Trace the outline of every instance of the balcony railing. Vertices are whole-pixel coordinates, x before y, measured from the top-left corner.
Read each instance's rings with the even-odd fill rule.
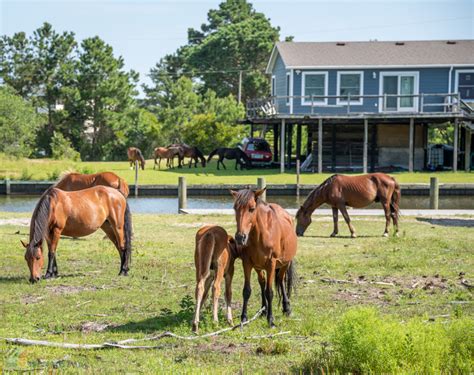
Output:
[[[254,119],[275,117],[279,115],[310,115],[314,116],[325,115],[346,115],[380,113],[404,113],[448,113],[455,114],[463,112],[469,107],[460,97],[460,93],[422,93],[420,94],[396,94],[344,96],[333,95],[289,96],[274,96],[262,99],[255,99],[247,101],[247,118]]]

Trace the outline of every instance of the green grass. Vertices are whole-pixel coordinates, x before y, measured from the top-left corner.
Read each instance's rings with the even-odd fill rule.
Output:
[[[294,169],[287,173],[281,174],[278,169],[265,168],[240,171],[234,171],[234,161],[226,161],[227,170],[217,170],[215,159],[206,167],[174,169],[153,170],[153,160],[147,160],[145,171],[140,170],[139,177],[139,184],[177,184],[178,176],[186,176],[188,184],[256,184],[257,177],[264,176],[268,184],[296,184],[296,175]],[[39,159],[9,159],[0,153],[0,179],[7,177],[11,179],[20,179],[26,175],[31,180],[46,180],[55,179],[62,171],[69,170],[84,173],[92,173],[104,171],[112,171],[126,179],[129,184],[134,182],[134,171],[130,170],[128,162],[124,161],[116,162],[78,162],[63,160]],[[434,173],[422,172],[409,173],[404,172],[400,173],[392,173],[400,183],[429,183],[430,176],[438,175],[440,183],[474,183],[474,173],[458,172],[438,172]],[[316,184],[321,182],[332,174],[330,173],[317,174],[313,173],[302,173],[301,178],[301,184]],[[165,163],[161,162],[163,167]]]
[[[371,306],[377,310],[372,321],[379,324],[380,320],[399,325],[406,322],[418,332],[433,331],[438,341],[440,326],[444,327],[451,341],[461,348],[463,338],[449,327],[471,327],[474,323],[474,299],[471,291],[460,284],[460,272],[470,283],[474,281],[472,247],[474,241],[473,218],[446,219],[442,225],[433,225],[429,220],[403,217],[400,238],[381,238],[384,222],[382,218],[352,218],[359,237],[350,240],[348,229],[341,224],[341,238],[330,238],[333,220],[329,217],[316,219],[304,237],[298,240],[297,266],[299,278],[298,291],[292,299],[293,315],[286,318],[275,305],[276,330],[270,330],[263,318],[246,327],[214,338],[189,342],[168,338],[160,341],[162,349],[147,351],[122,351],[114,349],[95,351],[81,351],[36,347],[22,347],[0,343],[0,369],[14,372],[19,370],[102,373],[154,373],[158,372],[189,373],[283,373],[312,368],[317,371],[326,361],[314,361],[316,353],[353,348],[360,359],[359,364],[367,373],[371,368],[370,361],[362,367],[367,349],[365,338],[375,335],[374,348],[385,338],[370,332],[358,341],[341,341],[347,331],[347,322],[355,308]],[[192,303],[194,288],[194,234],[203,223],[218,223],[234,234],[235,225],[233,216],[161,215],[138,215],[134,216],[134,252],[130,277],[118,277],[119,258],[111,243],[100,232],[79,241],[65,238],[59,242],[58,255],[60,278],[29,285],[28,272],[19,239],[27,239],[28,227],[16,225],[0,225],[0,337],[20,337],[65,342],[96,343],[142,337],[166,330],[185,335],[191,335]],[[242,270],[238,260],[234,282],[234,318],[237,323],[241,308]],[[253,315],[260,306],[259,287],[254,273],[252,277],[253,292],[249,307],[249,315]],[[210,311],[206,307],[200,328],[202,334],[217,329],[212,323]],[[292,332],[272,339],[253,339],[248,336],[265,335],[280,331]],[[362,280],[361,284],[324,283],[323,279]],[[0,220],[10,218],[28,218],[26,214],[0,213]],[[90,323],[108,325],[103,331],[86,331]],[[430,346],[426,339],[413,353],[422,353]],[[416,360],[429,366],[433,353],[424,358],[417,355]],[[376,284],[368,282],[387,282],[396,286]],[[226,326],[221,314],[220,327]],[[377,361],[371,369],[376,371]]]

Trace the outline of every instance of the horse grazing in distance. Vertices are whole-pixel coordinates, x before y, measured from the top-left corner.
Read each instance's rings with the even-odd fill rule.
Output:
[[[133,169],[136,161],[139,161],[142,170],[146,169],[145,168],[145,160],[141,151],[141,150],[135,147],[129,147],[127,151],[128,159],[130,163],[130,168]]]
[[[53,187],[66,191],[73,191],[82,190],[94,186],[100,186],[98,185],[108,186],[118,190],[123,194],[125,198],[129,196],[129,187],[125,180],[121,178],[114,173],[110,172],[104,172],[92,174],[82,174],[73,172],[71,173],[65,173]]]
[[[206,165],[206,160],[202,152],[196,147],[190,146],[186,144],[180,144],[176,143],[169,146],[167,147],[177,147],[181,148],[183,152],[183,156],[181,157],[179,161],[180,165],[182,165],[182,163],[185,157],[190,158],[189,163],[189,168],[191,168],[191,166],[194,160],[194,167],[197,168],[197,164],[200,159],[203,169]]]
[[[282,299],[283,312],[287,315],[291,315],[290,300],[291,292],[295,285],[296,278],[294,258],[297,251],[297,240],[291,216],[279,205],[265,202],[260,198],[266,189],[253,191],[248,189],[237,191],[230,191],[234,199],[234,206],[237,228],[235,239],[238,245],[243,246],[240,251],[243,264],[245,281],[243,292],[243,305],[241,318],[243,322],[247,320],[247,307],[251,292],[251,285],[250,281],[252,268],[257,271],[262,292],[262,306],[266,311],[267,320],[270,326],[274,327],[272,307],[273,293],[272,287],[274,280],[277,287],[278,292]],[[265,277],[262,271],[266,273]]]
[[[311,216],[314,210],[325,203],[331,206],[333,213],[334,229],[331,235],[332,238],[338,234],[338,210],[342,213],[351,233],[351,237],[356,238],[355,231],[346,208],[346,206],[357,208],[362,208],[367,206],[373,202],[380,202],[384,210],[386,221],[385,229],[383,236],[387,237],[390,224],[390,219],[392,219],[395,229],[395,235],[398,235],[399,207],[401,195],[400,187],[396,180],[392,177],[383,173],[373,173],[357,176],[333,175],[327,179],[310,193],[303,204],[298,210],[296,216],[297,223],[296,232],[298,236],[302,236],[311,222]]]
[[[25,256],[30,272],[30,282],[40,281],[44,260],[43,253],[44,241],[46,241],[49,250],[48,257],[48,265],[45,278],[57,277],[58,273],[56,257],[56,250],[61,235],[76,237],[83,237],[91,234],[101,228],[119,251],[121,262],[119,275],[127,275],[129,268],[129,262],[131,255],[131,246],[132,232],[131,213],[125,197],[118,190],[105,186],[96,186],[83,190],[69,192],[51,187],[42,195],[35,208],[31,219],[29,240],[27,244],[21,241],[26,250]]]
[[[213,156],[217,154],[219,158],[217,162],[217,170],[219,170],[219,162],[226,170],[226,167],[223,162],[224,159],[236,159],[235,169],[236,171],[239,164],[242,171],[244,164],[248,168],[252,167],[252,163],[250,158],[244,151],[237,147],[238,148],[218,148],[214,150],[210,153],[206,162],[210,162]]]
[[[180,163],[181,157],[182,159],[183,151],[178,147],[167,147],[169,148],[162,147],[158,147],[154,149],[154,168],[155,170],[157,164],[159,169],[161,168],[161,159],[166,157],[167,161],[166,166],[169,168],[174,168],[174,160],[175,156],[178,156],[179,163],[179,167],[181,167]],[[157,159],[159,159],[158,163],[157,163]]]
[[[193,331],[197,333],[199,322],[200,310],[207,296],[212,283],[213,301],[213,320],[218,323],[218,302],[221,290],[220,286],[223,278],[225,278],[225,288],[226,312],[227,322],[232,326],[232,313],[231,309],[232,291],[232,280],[234,272],[234,262],[239,256],[238,248],[233,238],[227,234],[224,228],[214,225],[206,225],[196,233],[195,244],[196,288],[195,292],[196,302],[196,308],[193,323]]]

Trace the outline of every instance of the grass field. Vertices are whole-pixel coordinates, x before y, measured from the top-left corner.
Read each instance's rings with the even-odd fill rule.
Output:
[[[233,161],[226,161],[227,170],[217,170],[215,161],[211,162],[206,168],[186,168],[169,170],[165,169],[159,170],[153,170],[153,160],[147,160],[145,172],[140,170],[139,179],[139,184],[177,184],[178,176],[186,176],[188,184],[255,184],[258,176],[265,176],[267,184],[296,184],[296,175],[294,170],[287,173],[281,174],[278,169],[257,169],[240,171],[235,171]],[[112,171],[126,179],[130,183],[134,183],[134,171],[130,170],[129,165],[126,161],[116,162],[76,162],[64,160],[38,159],[10,159],[0,154],[0,179],[7,177],[11,179],[28,180],[55,180],[62,171],[69,170],[84,173],[93,173],[103,171]],[[458,172],[438,172],[434,173],[422,172],[408,173],[392,173],[400,183],[429,183],[429,178],[434,175],[438,176],[440,183],[474,183],[474,173]],[[322,174],[304,173],[301,177],[301,184],[318,184],[332,174],[326,173]]]
[[[297,294],[292,298],[293,315],[285,318],[277,307],[275,316],[277,328],[270,331],[264,319],[259,319],[243,329],[230,332],[214,338],[190,341],[167,338],[159,341],[162,349],[135,351],[105,350],[93,351],[14,346],[0,342],[0,370],[11,371],[78,373],[154,373],[158,372],[189,373],[280,373],[297,372],[315,365],[314,371],[323,370],[314,359],[315,353],[331,352],[334,328],[339,326],[345,313],[353,314],[357,306],[373,306],[386,321],[401,326],[415,318],[420,329],[439,333],[462,319],[462,329],[455,345],[465,347],[464,372],[473,371],[474,300],[471,289],[461,285],[460,274],[469,282],[474,282],[473,269],[474,218],[442,219],[433,220],[403,217],[400,238],[382,238],[383,218],[353,218],[360,238],[350,240],[347,228],[341,224],[341,238],[328,238],[332,228],[331,217],[316,219],[304,238],[300,238],[297,259],[299,282]],[[194,287],[194,232],[205,223],[218,223],[234,234],[235,225],[233,216],[134,215],[135,238],[132,268],[129,277],[118,277],[119,259],[112,245],[100,232],[81,240],[61,239],[58,251],[59,278],[30,285],[23,250],[18,240],[27,238],[28,228],[15,221],[6,225],[5,219],[28,219],[24,214],[0,213],[0,323],[0,337],[19,337],[63,342],[94,343],[144,337],[165,330],[190,336]],[[440,346],[416,332],[414,340],[429,348],[427,357],[415,356],[419,367],[402,367],[408,373],[440,373],[430,356]],[[242,270],[238,260],[234,285],[234,318],[237,323],[241,308]],[[258,310],[260,301],[258,284],[254,273],[249,312],[250,317]],[[201,333],[214,331],[210,311],[206,309],[201,325]],[[357,362],[362,348],[351,344],[351,359]],[[373,350],[378,341],[367,341],[371,352],[383,361],[383,353]],[[273,338],[251,338],[281,331],[291,333]],[[346,280],[354,283],[328,283],[321,279]],[[384,333],[391,337],[397,334],[391,329]],[[384,335],[379,342],[389,342]],[[416,345],[409,352],[418,353]],[[375,368],[365,365],[366,372]],[[405,341],[412,337],[406,333]]]

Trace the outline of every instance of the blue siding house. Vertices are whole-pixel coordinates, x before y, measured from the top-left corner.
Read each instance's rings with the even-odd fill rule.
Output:
[[[455,133],[453,169],[457,169],[459,164],[469,169],[474,115],[472,109],[474,102],[474,40],[454,40],[449,41],[363,42],[280,42],[275,45],[268,63],[266,71],[271,78],[271,91],[268,98],[256,98],[247,102],[247,119],[254,127],[260,124],[273,126],[275,150],[277,156],[279,147],[281,169],[292,165],[292,155],[303,161],[312,156],[304,165],[320,172],[324,170],[369,170],[399,168],[414,170],[424,169],[427,165],[428,139],[428,126],[439,126],[451,121],[455,127]],[[309,135],[305,149],[301,143],[303,126]],[[294,129],[297,135],[296,154],[291,141]]]

